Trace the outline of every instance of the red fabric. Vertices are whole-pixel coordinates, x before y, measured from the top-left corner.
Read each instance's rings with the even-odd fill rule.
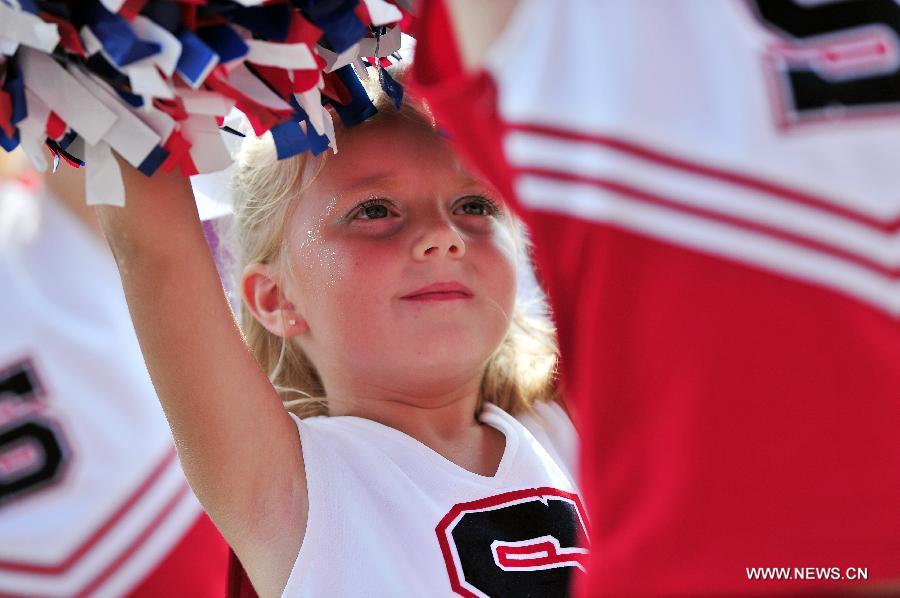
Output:
[[[330,73],[323,73],[323,78],[324,86],[321,91],[322,95],[326,96],[334,100],[343,105],[352,103],[352,97],[349,91],[337,75],[333,72]]]
[[[129,594],[130,598],[186,597],[197,598],[221,598],[226,592],[228,557],[228,546],[207,516],[203,515],[177,545],[145,580]]]
[[[572,216],[523,210],[512,193],[515,174],[504,159],[501,140],[508,129],[535,123],[505,123],[497,112],[497,90],[487,73],[463,74],[445,9],[439,0],[423,3],[412,85],[424,96],[462,154],[498,186],[528,223],[535,243],[538,272],[549,294],[559,332],[564,387],[581,433],[581,483],[592,523],[591,560],[579,594],[589,596],[793,595],[841,590],[835,581],[749,582],[745,567],[868,567],[869,580],[900,580],[900,536],[895,505],[900,504],[900,448],[896,430],[900,415],[900,324],[885,313],[834,292]]]
[[[376,65],[387,68],[393,65],[390,59],[386,57],[380,57],[377,61],[374,56],[367,56],[366,59],[370,65],[374,66]]]
[[[197,169],[190,155],[191,144],[176,130],[173,130],[163,147],[169,154],[165,161],[161,164],[160,168],[165,172],[170,172],[176,168],[180,168],[184,176],[191,176],[197,173]]]
[[[257,594],[250,581],[242,565],[233,550],[230,550],[228,560],[228,578],[226,598],[257,598]]]
[[[278,94],[284,101],[289,101],[293,94],[293,84],[288,75],[288,72],[284,68],[253,64],[253,68],[259,78],[266,82],[270,88]]]
[[[285,109],[281,110],[269,108],[258,103],[229,84],[225,73],[216,67],[205,80],[204,85],[209,89],[217,92],[236,101],[236,107],[246,115],[256,134],[261,135],[273,127],[291,116],[292,110]]]
[[[56,24],[60,37],[60,44],[68,51],[83,57],[87,55],[82,43],[79,35],[75,28],[69,21],[48,12],[42,11],[38,13],[43,21]]]
[[[293,71],[293,78],[292,91],[296,93],[302,93],[309,90],[318,85],[321,76],[320,69],[304,69]],[[316,58],[320,68],[324,68],[324,63],[320,57],[316,54]]]
[[[8,138],[11,137],[15,134],[16,128],[11,124],[12,112],[12,101],[9,94],[1,89],[0,90],[0,126]]]
[[[322,35],[322,30],[305,18],[298,12],[295,11],[291,13],[291,21],[288,34],[284,43],[305,43],[312,49]]]
[[[205,0],[198,2],[188,2],[181,0],[178,5],[179,6],[180,22],[187,28],[192,31],[195,31],[197,27],[197,4],[205,4]]]
[[[52,110],[49,114],[46,125],[46,132],[48,137],[55,140],[61,139],[65,134],[68,127],[64,120]]]
[[[425,2],[419,19],[415,21],[416,29],[412,32],[426,50],[417,49],[416,57],[411,68],[410,90],[425,97],[443,129],[473,168],[495,185],[508,201],[515,202],[511,184],[511,173],[502,152],[500,132],[503,126],[496,108],[496,90],[486,72],[468,76],[462,74],[462,62],[454,42],[446,12],[441,2]]]
[[[126,0],[117,13],[129,21],[134,21],[146,5],[149,0]]]
[[[400,11],[402,15],[399,25],[401,27],[401,31],[406,32],[414,31],[418,27],[417,22],[414,16],[410,13],[406,11],[398,5],[397,7]]]
[[[362,24],[367,27],[371,26],[372,21],[368,10],[364,2],[360,2],[354,9],[354,13]]]
[[[304,43],[313,49],[323,32],[296,11],[292,13],[289,31],[284,43]],[[296,70],[292,72],[293,77],[292,92],[302,93],[311,89],[318,84],[320,77],[320,71],[325,67],[326,63],[317,53],[312,52],[319,68]]]
[[[159,98],[154,98],[152,102],[154,107],[167,114],[177,121],[182,121],[187,119],[189,115],[185,109],[182,98],[176,96],[171,100]]]

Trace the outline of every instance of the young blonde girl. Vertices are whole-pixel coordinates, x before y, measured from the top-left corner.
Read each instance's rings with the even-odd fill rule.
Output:
[[[224,233],[233,252],[233,270],[240,275],[249,264],[281,261],[280,267],[288,268],[283,227],[293,205],[293,201],[324,167],[329,153],[313,159],[308,154],[278,162],[271,139],[250,137],[244,142],[232,184],[235,202],[233,223]],[[509,412],[517,412],[539,401],[551,401],[556,399],[555,371],[557,352],[552,325],[544,315],[546,308],[538,297],[518,299],[512,314],[509,332],[485,369],[481,397]],[[270,333],[248,308],[240,312],[240,324],[247,342],[289,409],[301,418],[327,414],[324,390],[313,366],[296,344],[286,342],[284,337]],[[429,127],[433,126],[426,107],[406,100],[397,116]],[[376,90],[370,90],[380,115],[393,110],[390,98]],[[515,220],[512,224],[518,251],[526,251],[526,238]],[[338,138],[343,138],[347,130],[337,129]],[[374,160],[389,160],[389,154]]]
[[[554,401],[555,350],[550,326],[539,316],[525,314],[516,301],[516,275],[522,235],[499,197],[458,163],[423,109],[406,102],[398,113],[379,100],[379,116],[350,130],[338,130],[339,154],[277,160],[271,138],[249,140],[242,149],[235,177],[235,256],[240,274],[242,336],[232,317],[205,243],[187,181],[162,173],[150,179],[126,169],[127,207],[99,209],[118,263],[143,352],[194,490],[238,555],[259,595],[451,595],[554,594],[565,590],[571,571],[581,568],[586,549],[576,544],[587,523],[565,462],[572,427]]]

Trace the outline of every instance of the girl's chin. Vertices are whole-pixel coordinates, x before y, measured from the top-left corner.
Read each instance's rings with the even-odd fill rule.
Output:
[[[494,351],[468,351],[456,347],[452,356],[445,353],[434,353],[414,356],[410,361],[419,375],[439,379],[463,379],[472,376],[482,377],[485,367]]]

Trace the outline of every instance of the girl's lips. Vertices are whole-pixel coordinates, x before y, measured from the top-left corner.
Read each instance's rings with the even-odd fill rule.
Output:
[[[413,291],[401,297],[401,299],[411,301],[443,301],[452,300],[471,299],[473,295],[472,291],[463,285],[455,281],[441,282],[432,284]]]
[[[471,299],[471,296],[458,292],[434,292],[432,293],[427,293],[411,296],[404,297],[401,299],[408,301],[439,301],[458,300]]]

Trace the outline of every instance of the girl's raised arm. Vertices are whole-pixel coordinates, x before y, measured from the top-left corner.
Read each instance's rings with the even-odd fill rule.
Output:
[[[127,300],[147,367],[173,432],[184,469],[198,498],[243,562],[260,594],[280,593],[302,541],[307,515],[306,481],[297,428],[283,408],[278,395],[243,340],[230,309],[203,233],[189,181],[179,174],[160,173],[148,178],[120,159],[127,199],[125,208],[101,206],[97,210],[120,271]]]

